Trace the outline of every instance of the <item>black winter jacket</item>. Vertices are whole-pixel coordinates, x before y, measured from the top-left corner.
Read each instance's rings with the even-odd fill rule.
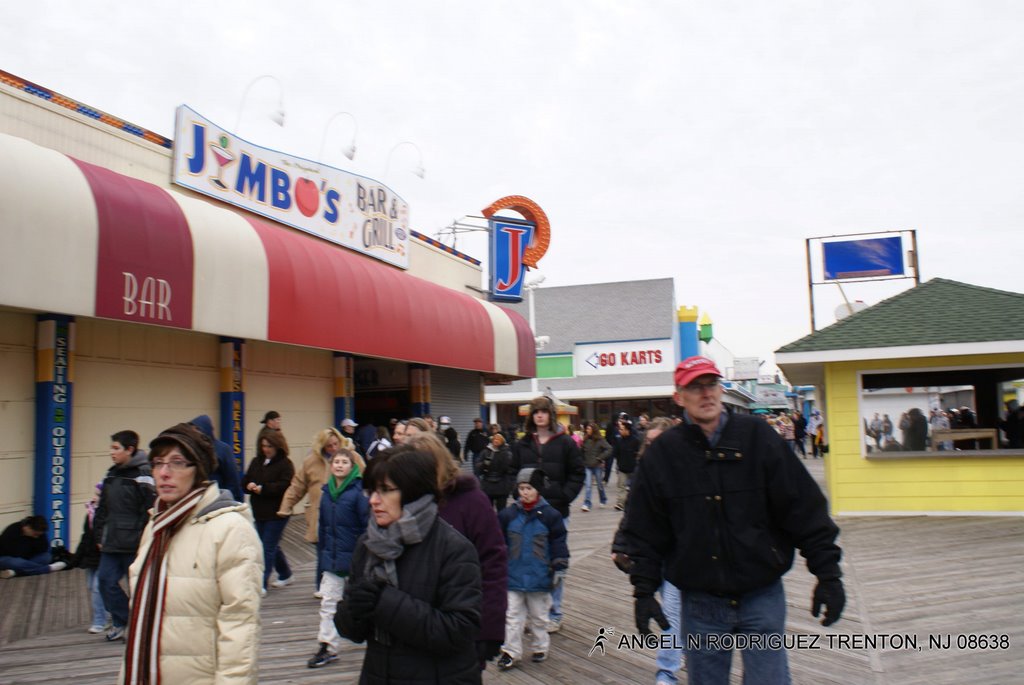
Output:
[[[828,514],[825,496],[805,468],[770,426],[759,418],[742,415],[730,415],[716,447],[711,447],[699,426],[683,424],[664,432],[646,449],[642,465],[634,476],[624,529],[628,552],[634,563],[630,579],[638,589],[654,591],[664,577],[681,589],[732,597],[772,584],[791,568],[796,547],[806,559],[809,571],[820,579],[839,579],[841,549],[834,543],[839,530]]]
[[[612,451],[614,460],[620,472],[626,474],[632,474],[636,468],[637,460],[637,456],[640,446],[640,441],[635,434],[630,434],[629,436],[621,437],[615,444]]]
[[[367,557],[364,535],[360,538],[353,560],[352,572],[334,618],[339,634],[357,643],[368,642],[359,683],[366,685],[388,684],[395,685],[431,684],[447,685],[480,684],[481,678],[474,641],[480,622],[481,576],[477,552],[469,541],[438,516],[422,543],[407,546],[396,561],[399,587],[385,586],[369,621],[355,619],[347,609],[351,588],[364,576]]]
[[[522,468],[532,467],[543,469],[549,481],[549,485],[540,494],[565,518],[569,513],[569,506],[582,488],[585,476],[585,471],[581,453],[574,440],[562,431],[551,437],[544,445],[540,445],[534,433],[528,433],[514,444],[511,471],[514,478]]]
[[[507,445],[503,445],[496,451],[490,446],[485,447],[480,453],[474,465],[475,473],[480,482],[481,488],[488,497],[495,498],[507,496],[514,484],[516,473],[511,471],[511,452]]]
[[[95,535],[94,520],[91,524],[88,515],[84,518],[82,535],[74,553],[72,566],[77,568],[94,569],[98,568],[100,561],[100,552],[97,547],[97,539]]]
[[[294,475],[295,470],[292,462],[288,457],[278,454],[268,464],[264,464],[264,458],[261,454],[254,456],[242,481],[242,489],[247,488],[250,482],[263,487],[260,493],[250,492],[250,503],[253,513],[254,519],[258,521],[272,521],[278,519],[277,512],[280,508],[284,495],[288,488]]]
[[[155,499],[155,488],[151,470],[146,454],[139,449],[126,464],[111,466],[105,478],[99,504],[94,519],[94,534],[104,553],[136,553],[142,532],[149,520],[148,511]]]
[[[27,524],[28,519],[22,519],[6,527],[0,537],[0,556],[9,556],[30,559],[43,553],[49,549],[49,542],[46,535],[34,538],[23,534],[22,527]]]
[[[475,454],[484,450],[489,445],[489,439],[487,433],[482,429],[474,428],[468,433],[464,447],[466,452]]]

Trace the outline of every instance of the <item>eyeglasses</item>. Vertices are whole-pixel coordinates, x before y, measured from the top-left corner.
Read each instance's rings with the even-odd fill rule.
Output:
[[[189,468],[195,467],[195,464],[185,460],[156,460],[151,463],[151,467],[154,472],[164,467],[168,468],[173,472],[179,472]]]
[[[383,497],[393,492],[397,492],[401,488],[384,485],[380,485],[371,490],[364,490],[364,493],[368,498],[375,493]]]
[[[698,395],[703,393],[704,391],[713,392],[716,388],[720,387],[720,382],[717,380],[707,383],[691,383],[682,387],[683,391],[692,395]]]

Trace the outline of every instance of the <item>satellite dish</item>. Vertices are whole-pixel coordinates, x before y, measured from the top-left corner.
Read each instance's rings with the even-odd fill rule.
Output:
[[[852,314],[868,308],[867,304],[860,300],[858,300],[853,302],[840,304],[835,308],[835,316],[837,321],[844,319]]]

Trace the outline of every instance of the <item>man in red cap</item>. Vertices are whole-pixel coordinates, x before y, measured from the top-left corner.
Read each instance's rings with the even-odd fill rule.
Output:
[[[829,517],[825,497],[805,468],[774,430],[760,418],[723,411],[721,373],[711,359],[697,355],[680,362],[675,371],[675,402],[683,408],[683,423],[663,433],[650,445],[634,478],[624,528],[629,552],[637,629],[646,634],[652,618],[665,630],[669,626],[654,595],[665,578],[682,592],[682,636],[690,682],[728,684],[733,644],[746,640],[742,654],[746,679],[768,685],[790,682],[784,641],[786,601],[781,578],[792,566],[795,547],[806,558],[808,570],[818,578],[810,612],[816,617],[824,605],[823,626],[838,621],[846,600],[839,565],[841,552],[835,541],[839,529]]]

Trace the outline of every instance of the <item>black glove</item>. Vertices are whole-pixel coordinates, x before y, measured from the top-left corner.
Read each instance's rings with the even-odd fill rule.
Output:
[[[493,660],[499,654],[502,642],[493,640],[476,640],[476,647],[478,659],[481,663]]]
[[[828,580],[819,580],[813,593],[811,610],[812,616],[817,618],[823,605],[825,606],[824,617],[820,624],[827,627],[838,621],[844,608],[846,600],[845,593],[842,583],[838,578]]]
[[[646,594],[644,595],[635,597],[635,619],[638,632],[643,635],[651,634],[649,627],[649,623],[651,619],[655,620],[662,630],[669,630],[670,624],[664,615],[658,602],[653,595]]]
[[[383,585],[368,579],[362,579],[353,584],[346,601],[350,614],[357,619],[363,619],[369,617],[374,610],[379,600]]]

